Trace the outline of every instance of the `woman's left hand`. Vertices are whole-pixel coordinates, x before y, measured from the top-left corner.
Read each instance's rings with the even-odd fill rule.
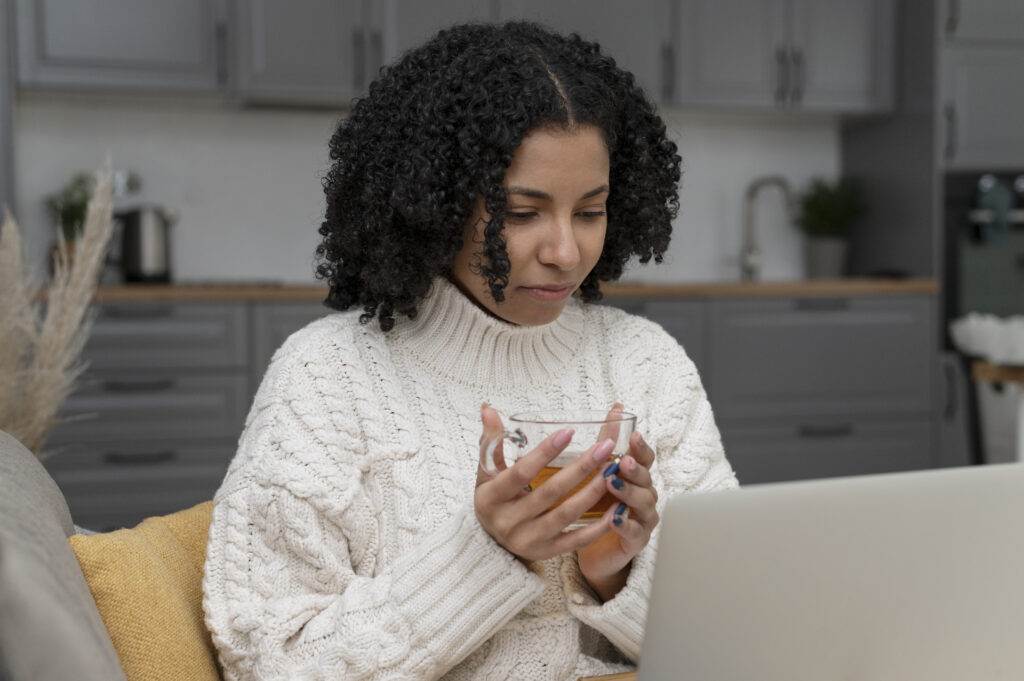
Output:
[[[578,561],[581,572],[591,586],[604,601],[610,600],[625,584],[633,557],[648,544],[652,533],[660,519],[655,506],[658,498],[649,469],[654,461],[654,453],[637,431],[630,438],[630,453],[620,459],[618,472],[605,479],[606,489],[619,501],[596,522],[605,524],[609,531],[590,544],[577,550]]]

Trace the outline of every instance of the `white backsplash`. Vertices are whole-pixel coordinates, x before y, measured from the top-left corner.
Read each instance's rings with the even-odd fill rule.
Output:
[[[313,283],[314,257],[324,200],[320,181],[328,163],[326,144],[340,114],[332,112],[238,109],[220,101],[30,93],[19,98],[15,113],[15,171],[17,212],[32,260],[42,264],[54,233],[41,201],[77,171],[94,169],[109,151],[116,167],[134,170],[143,178],[142,191],[129,202],[153,202],[178,211],[181,220],[172,228],[174,278],[180,282],[274,280],[292,283]],[[748,181],[757,175],[781,173],[800,189],[814,176],[835,177],[840,165],[838,121],[828,118],[668,113],[664,117],[684,159],[680,215],[675,225],[672,244],[662,266],[630,267],[625,280],[662,283],[736,279],[738,272],[743,194]],[[779,194],[767,190],[759,199],[756,211],[764,280],[802,279],[801,238],[787,222]]]

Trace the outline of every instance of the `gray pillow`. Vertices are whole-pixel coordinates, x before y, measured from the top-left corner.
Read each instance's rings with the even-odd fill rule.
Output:
[[[36,458],[9,434],[0,431],[0,679],[12,681],[125,680],[125,676],[67,538],[73,527],[66,503],[56,484]]]

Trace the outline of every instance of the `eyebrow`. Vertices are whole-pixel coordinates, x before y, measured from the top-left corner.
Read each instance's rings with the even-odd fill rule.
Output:
[[[507,194],[513,194],[520,195],[550,201],[554,198],[548,193],[538,190],[524,187],[512,186],[507,189]],[[580,198],[581,200],[593,197],[609,191],[609,186],[605,184],[600,186],[585,193]]]

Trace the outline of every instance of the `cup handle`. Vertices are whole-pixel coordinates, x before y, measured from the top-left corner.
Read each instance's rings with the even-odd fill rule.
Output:
[[[499,435],[490,437],[485,440],[480,451],[480,466],[489,475],[496,475],[511,465],[503,453],[500,461],[495,458],[498,444],[505,439],[519,447],[526,447],[527,439],[524,433],[518,429],[512,431],[505,429]]]

